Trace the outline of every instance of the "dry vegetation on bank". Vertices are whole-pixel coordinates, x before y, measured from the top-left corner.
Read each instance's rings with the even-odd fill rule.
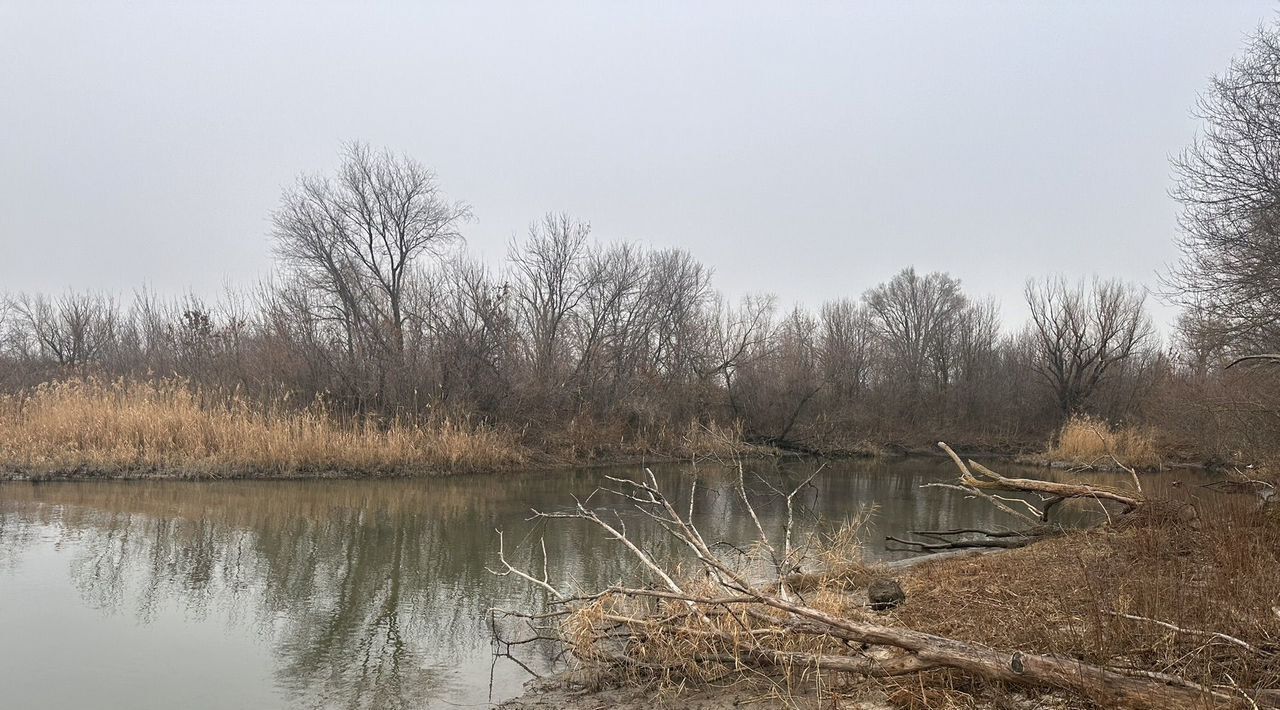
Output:
[[[1121,465],[1142,470],[1159,469],[1163,462],[1156,441],[1156,434],[1151,428],[1132,425],[1115,426],[1104,420],[1083,415],[1077,415],[1068,420],[1058,432],[1045,453],[1038,458],[1049,463],[1059,463],[1078,468],[1106,468]]]
[[[286,396],[250,395],[177,378],[150,379],[81,377],[53,381],[0,396],[0,474],[11,476],[251,476],[337,474],[410,475],[505,471],[523,467],[642,460],[748,457],[778,455],[771,445],[748,443],[741,421],[721,425],[712,419],[674,424],[660,419],[646,426],[587,416],[570,418],[553,427],[523,428],[484,424],[462,416],[356,417],[337,413],[321,396],[303,403]],[[1121,464],[1141,470],[1161,468],[1170,437],[1149,426],[1115,425],[1097,417],[1075,416],[1060,429],[1043,452],[1019,457],[1026,463],[1054,463],[1082,469],[1105,469]],[[833,455],[888,455],[888,445],[861,439],[857,444],[832,447]]]
[[[1003,504],[986,496],[1003,491],[1036,491],[1080,505],[1096,505],[1101,495],[1115,502],[1101,527],[1047,537],[1021,548],[990,555],[930,561],[905,571],[849,561],[857,547],[847,528],[833,538],[802,540],[765,535],[744,554],[779,571],[776,583],[752,581],[709,547],[684,512],[670,505],[653,481],[616,479],[604,489],[652,516],[693,551],[692,567],[649,568],[653,576],[597,591],[559,589],[554,581],[524,573],[524,580],[547,590],[553,601],[546,614],[529,617],[540,638],[559,638],[579,662],[577,682],[593,687],[643,687],[657,706],[679,706],[685,693],[705,698],[707,688],[728,687],[736,698],[753,697],[767,705],[804,708],[844,707],[871,697],[901,708],[983,708],[1034,707],[1107,708],[1116,707],[1243,708],[1280,707],[1280,611],[1274,591],[1280,583],[1280,509],[1255,495],[1269,485],[1241,480],[1230,491],[1187,485],[1156,486],[1147,494],[1080,483],[1012,479],[955,458],[963,473],[957,485],[974,491],[974,505]],[[888,613],[869,610],[866,591],[869,580],[897,575],[907,601]],[[834,573],[789,574],[800,560],[835,556],[841,563]],[[590,509],[541,516],[608,524]],[[632,551],[647,566],[643,551]]]
[[[0,397],[0,475],[27,477],[149,475],[189,477],[327,475],[424,475],[515,470],[524,467],[642,458],[760,455],[771,450],[742,442],[741,429],[691,422],[682,427],[661,427],[638,433],[581,420],[570,421],[554,433],[533,437],[509,427],[484,425],[458,417],[412,419],[338,416],[319,398],[303,405],[280,396],[263,401],[235,392],[203,387],[184,380],[103,380],[88,378],[57,381]]]
[[[282,398],[260,403],[235,392],[208,390],[176,380],[126,382],[86,379],[45,384],[29,391],[0,396],[0,470],[25,475],[81,474],[98,475],[161,473],[188,476],[271,475],[328,472],[395,473],[456,472],[509,469],[526,463],[530,457],[513,432],[447,419],[418,424],[367,419],[342,423],[319,400],[301,407]]]
[[[353,417],[336,414],[320,396],[305,404],[284,396],[254,397],[181,379],[101,379],[88,377],[59,380],[0,396],[0,471],[10,476],[93,476],[100,475],[255,476],[332,474],[411,475],[514,470],[520,467],[646,459],[732,458],[778,454],[771,446],[746,443],[741,422],[723,426],[712,420],[674,425],[660,421],[642,428],[584,417],[569,419],[556,428],[523,429],[486,425],[461,417]],[[1068,420],[1043,453],[1023,458],[1030,463],[1061,463],[1080,468],[1106,468],[1118,463],[1142,470],[1158,468],[1162,462],[1155,431],[1147,427],[1112,425],[1101,419],[1079,416]],[[841,448],[842,455],[884,455],[884,446],[863,440],[855,449]]]
[[[1280,585],[1280,510],[1260,511],[1255,497],[1239,495],[1216,501],[1219,509],[1203,513],[1194,525],[1173,515],[1144,515],[1121,525],[1074,533],[994,555],[940,561],[914,568],[902,579],[909,601],[893,616],[893,624],[991,646],[1077,658],[1086,663],[1173,675],[1234,694],[1243,700],[1245,691],[1280,688],[1280,614],[1275,591]],[[966,707],[974,697],[998,697],[1008,689],[952,671],[932,671],[924,682],[893,683],[893,696],[900,707]],[[1279,699],[1273,694],[1261,707],[1272,707]],[[1223,704],[1206,699],[1202,707],[1219,707]]]

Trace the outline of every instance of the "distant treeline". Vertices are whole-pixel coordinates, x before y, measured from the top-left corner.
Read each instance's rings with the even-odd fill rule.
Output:
[[[1274,381],[1223,376],[1220,366],[1231,353],[1267,343],[1280,319],[1264,275],[1280,273],[1266,245],[1276,243],[1271,197],[1226,221],[1214,192],[1235,187],[1194,181],[1197,170],[1220,175],[1213,144],[1196,145],[1180,159],[1186,215],[1185,260],[1169,281],[1188,307],[1176,343],[1162,346],[1151,325],[1142,288],[1116,281],[1047,277],[1026,282],[1029,322],[1011,331],[1003,329],[997,303],[973,297],[950,275],[904,269],[884,282],[815,309],[779,310],[772,296],[753,295],[732,303],[714,289],[711,269],[683,250],[593,241],[588,224],[564,214],[547,214],[511,243],[504,264],[480,264],[459,248],[471,209],[445,197],[432,171],[408,158],[354,144],[333,176],[302,176],[272,216],[277,269],[274,281],[211,303],[189,296],[170,300],[142,291],[129,300],[96,293],[12,294],[0,301],[0,389],[18,391],[47,381],[87,376],[134,379],[185,378],[196,386],[268,402],[325,403],[325,411],[368,421],[466,420],[520,431],[526,443],[549,442],[570,429],[622,440],[655,431],[687,431],[690,422],[740,431],[747,440],[816,451],[857,450],[886,444],[925,445],[939,437],[988,447],[1037,447],[1072,413],[1119,422],[1158,424],[1174,443],[1204,455],[1232,455],[1261,418],[1274,417]],[[1222,278],[1248,247],[1248,271]],[[1232,134],[1218,151],[1235,151],[1240,138]],[[1214,244],[1226,223],[1233,241]]]
[[[5,302],[0,384],[11,390],[74,375],[187,378],[194,383],[274,398],[285,392],[302,405],[322,396],[334,410],[350,415],[467,417],[542,433],[576,422],[594,422],[627,432],[696,422],[739,422],[748,438],[821,449],[900,441],[917,444],[940,435],[995,442],[1040,440],[1070,412],[1087,411],[1116,421],[1142,415],[1155,387],[1180,372],[1154,335],[1140,289],[1119,282],[1043,280],[1026,285],[1032,320],[1016,333],[1002,330],[997,304],[971,297],[950,275],[906,269],[855,297],[781,312],[767,294],[730,303],[713,288],[712,270],[685,251],[593,242],[588,225],[563,214],[548,214],[511,245],[504,265],[479,264],[455,248],[470,213],[466,205],[445,200],[432,173],[412,160],[354,145],[335,177],[303,177],[274,216],[278,280],[214,303],[140,293],[127,302],[102,294],[12,295]]]

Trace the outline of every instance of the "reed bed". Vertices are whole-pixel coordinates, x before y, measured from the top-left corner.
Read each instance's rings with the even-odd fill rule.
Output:
[[[21,475],[166,473],[191,476],[256,475],[267,476],[322,472],[384,474],[419,474],[511,469],[527,462],[528,456],[514,432],[447,418],[426,422],[357,420],[337,418],[321,400],[300,407],[283,398],[258,403],[240,393],[209,390],[181,380],[127,381],[88,378],[47,383],[19,393],[0,396],[0,471]]]
[[[1157,469],[1162,463],[1154,433],[1150,429],[1134,426],[1115,426],[1104,420],[1077,414],[1068,420],[1059,431],[1044,455],[1050,462],[1060,462],[1079,467],[1107,467],[1118,463],[1137,469]]]

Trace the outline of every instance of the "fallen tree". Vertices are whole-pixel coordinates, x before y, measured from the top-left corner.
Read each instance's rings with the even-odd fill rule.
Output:
[[[974,548],[1014,549],[1063,532],[1061,527],[1047,524],[1052,510],[1066,501],[1083,499],[1095,502],[1106,512],[1106,503],[1118,504],[1121,514],[1135,513],[1146,503],[1136,471],[1116,461],[1119,466],[1133,477],[1134,491],[1098,485],[1005,477],[971,459],[966,462],[943,441],[939,444],[961,471],[958,483],[931,483],[926,486],[958,490],[971,497],[983,499],[1031,527],[1010,530],[966,529],[936,530],[911,530],[912,535],[931,538],[931,542],[887,536],[885,540],[905,545],[907,551],[930,552]],[[998,493],[1032,494],[1038,498],[1038,504],[1022,498],[1008,498]]]
[[[663,528],[691,554],[695,570],[665,567],[629,538],[621,518],[608,520],[582,500],[567,512],[534,513],[535,519],[574,519],[589,522],[623,545],[648,573],[645,580],[589,592],[563,590],[548,578],[545,565],[541,577],[511,565],[499,546],[500,575],[512,575],[548,592],[550,608],[541,612],[496,612],[524,620],[531,634],[522,639],[498,640],[507,648],[541,639],[558,641],[581,664],[642,678],[705,682],[739,672],[815,680],[833,672],[864,677],[890,677],[946,668],[990,680],[1035,687],[1049,687],[1076,693],[1108,707],[1280,707],[1275,691],[1251,691],[1211,686],[1156,671],[1095,665],[1072,657],[997,648],[897,626],[859,604],[818,590],[806,599],[788,583],[803,552],[793,543],[792,504],[796,490],[785,494],[786,522],[780,543],[769,538],[757,516],[739,467],[738,490],[757,533],[755,553],[772,566],[777,578],[765,581],[751,580],[740,564],[720,556],[693,523],[693,506],[681,512],[662,491],[651,471],[641,481],[609,477],[613,487],[600,489],[630,503],[634,509]],[[962,472],[957,485],[1020,517],[1035,519],[1019,505],[1040,511],[1025,500],[1002,497],[997,492],[1040,494],[1046,506],[1071,498],[1105,499],[1132,511],[1146,504],[1142,495],[1100,486],[1005,477],[973,462],[967,464],[942,443]],[[1014,539],[1020,534],[992,531],[989,540]],[[932,531],[941,538],[955,531]]]

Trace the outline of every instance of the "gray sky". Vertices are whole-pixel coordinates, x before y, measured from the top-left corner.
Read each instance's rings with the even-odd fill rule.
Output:
[[[1100,273],[1153,285],[1155,271],[1176,256],[1168,158],[1188,142],[1197,128],[1188,111],[1211,73],[1221,71],[1257,23],[1277,17],[1271,2],[746,4],[740,3],[577,3],[573,4],[65,2],[0,0],[0,291],[93,289],[127,293],[145,283],[159,292],[217,294],[225,284],[249,284],[270,273],[269,213],[296,174],[335,168],[341,142],[356,139],[409,154],[436,169],[449,196],[471,202],[478,220],[466,229],[472,252],[498,261],[509,238],[546,210],[565,210],[592,223],[596,237],[684,247],[717,270],[717,286],[728,293],[774,291],[784,306],[858,294],[906,265],[950,271],[973,293],[1000,298],[1007,320],[1022,319],[1021,288],[1027,275]]]

